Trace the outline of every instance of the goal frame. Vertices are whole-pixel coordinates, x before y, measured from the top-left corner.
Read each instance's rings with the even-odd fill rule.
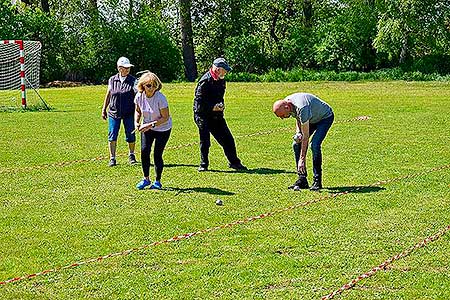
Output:
[[[14,44],[18,45],[19,49],[19,55],[20,73],[19,75],[20,77],[21,102],[22,106],[24,108],[28,107],[27,106],[27,96],[26,85],[25,62],[24,41],[22,40],[1,40],[0,43],[5,44]]]

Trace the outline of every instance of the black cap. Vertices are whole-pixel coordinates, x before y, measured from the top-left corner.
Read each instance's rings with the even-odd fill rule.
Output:
[[[216,67],[220,67],[226,70],[227,72],[232,70],[232,69],[228,64],[224,58],[218,58],[214,60],[213,63]]]

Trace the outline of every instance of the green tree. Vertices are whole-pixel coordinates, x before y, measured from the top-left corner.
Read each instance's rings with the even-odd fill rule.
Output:
[[[390,59],[396,60],[401,64],[427,55],[449,53],[450,47],[450,31],[448,27],[450,14],[450,2],[446,0],[386,0],[381,2],[381,14],[377,26],[377,33],[374,44],[377,50],[382,53],[387,53]]]
[[[375,5],[369,1],[350,0],[346,1],[335,2],[323,9],[319,19],[315,34],[317,41],[315,45],[315,59],[317,63],[321,68],[337,70],[370,70],[375,68],[376,54],[372,44],[374,38],[376,33],[377,11]]]

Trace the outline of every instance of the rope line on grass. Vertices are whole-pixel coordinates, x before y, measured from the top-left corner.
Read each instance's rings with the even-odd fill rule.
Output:
[[[292,205],[288,207],[261,214],[214,227],[212,227],[194,232],[177,235],[171,238],[154,242],[153,243],[106,255],[77,262],[64,266],[45,270],[41,272],[16,277],[0,282],[0,286],[3,286],[7,284],[37,277],[50,273],[54,273],[59,271],[73,268],[95,262],[98,262],[110,258],[119,256],[120,257],[128,255],[132,253],[150,248],[156,246],[186,239],[199,235],[212,232],[242,224],[248,223],[252,221],[261,219],[278,214],[289,211],[325,200],[348,194],[365,188],[378,186],[426,174],[450,168],[450,164],[438,167],[437,167],[421,172],[402,176],[386,180],[376,182],[366,187],[356,187],[356,188],[341,192],[327,195],[298,204]]]
[[[110,156],[101,156],[93,158],[87,158],[70,161],[51,163],[44,164],[40,165],[23,167],[15,168],[6,168],[0,169],[0,173],[11,173],[19,171],[26,171],[37,170],[46,168],[51,167],[63,167],[72,165],[80,163],[92,162],[99,161],[108,160]],[[244,135],[238,135],[234,138],[241,138],[257,136],[264,135],[269,135],[276,132],[284,131],[293,129],[290,127],[284,127],[275,129],[262,132],[251,133]],[[189,147],[200,144],[198,142],[191,142],[189,143],[166,147],[166,150],[175,150]],[[346,123],[360,121],[364,121],[372,118],[369,116],[360,116],[349,119],[334,122],[336,123]],[[129,155],[125,153],[115,155],[118,157],[124,157]]]
[[[394,256],[386,260],[377,266],[374,267],[365,273],[358,276],[338,289],[327,295],[322,297],[321,300],[326,300],[333,299],[336,295],[340,294],[346,290],[353,288],[358,282],[364,279],[368,278],[372,276],[376,273],[382,270],[385,270],[387,266],[391,264],[395,261],[405,257],[412,253],[414,251],[420,248],[424,247],[429,243],[435,241],[447,233],[450,229],[450,225],[449,225],[439,231],[435,234],[431,236],[426,238],[422,241]]]

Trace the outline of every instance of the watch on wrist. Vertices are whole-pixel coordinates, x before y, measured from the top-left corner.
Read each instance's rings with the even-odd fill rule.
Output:
[[[154,128],[156,127],[156,123],[152,123],[151,127]]]

